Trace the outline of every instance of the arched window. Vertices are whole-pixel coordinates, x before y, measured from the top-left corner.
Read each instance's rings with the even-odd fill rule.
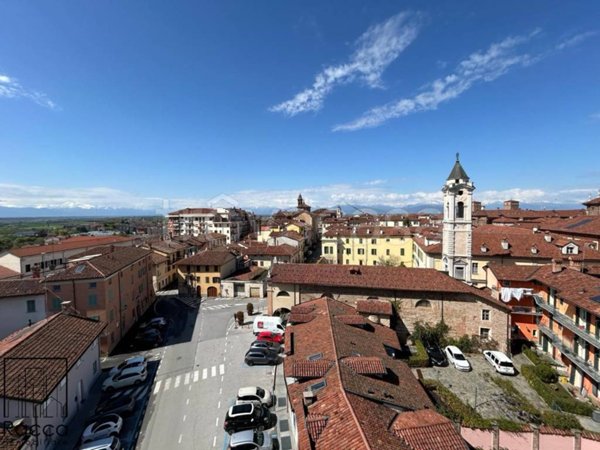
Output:
[[[430,301],[425,299],[420,299],[422,300],[417,301],[415,305],[416,308],[423,307],[427,307],[427,308],[431,307],[431,305]]]
[[[276,296],[277,297],[288,297],[291,295],[286,291],[279,291]]]
[[[464,218],[464,203],[462,202],[458,202],[456,208],[456,218]]]

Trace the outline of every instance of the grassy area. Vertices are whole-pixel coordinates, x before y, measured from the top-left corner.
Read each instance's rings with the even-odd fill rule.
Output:
[[[407,362],[409,366],[414,368],[429,367],[429,358],[427,354],[426,350],[423,344],[420,340],[415,340],[416,353],[410,356]]]

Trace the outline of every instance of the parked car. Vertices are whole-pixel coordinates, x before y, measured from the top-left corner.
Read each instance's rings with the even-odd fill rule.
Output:
[[[123,424],[123,420],[118,414],[109,414],[99,418],[84,429],[82,436],[82,441],[84,443],[106,438],[116,436],[120,433]]]
[[[135,407],[135,398],[130,395],[121,395],[109,398],[104,400],[100,402],[95,411],[96,415],[100,416],[101,415],[111,414],[128,415],[132,413]]]
[[[263,349],[250,349],[245,355],[245,361],[249,366],[256,365],[277,365],[279,362],[279,358],[278,354],[272,351],[267,350]]]
[[[283,347],[278,343],[267,341],[257,341],[259,340],[252,342],[251,346],[250,344],[250,349],[256,348],[265,349],[271,350],[278,353],[282,351],[283,351]]]
[[[516,372],[512,361],[503,353],[499,351],[495,351],[485,350],[483,353],[485,358],[494,368],[498,373],[508,375],[514,375]]]
[[[273,439],[268,432],[256,430],[246,430],[234,433],[233,433],[230,438],[228,449],[231,450],[274,450],[275,448]]]
[[[274,333],[270,331],[262,331],[257,334],[257,338],[255,338],[259,341],[266,341],[281,344],[284,342],[284,335],[282,334]]]
[[[79,447],[79,450],[118,450],[122,449],[120,441],[117,437],[111,437],[88,442]]]
[[[147,373],[146,366],[136,366],[124,370],[111,377],[107,378],[103,383],[102,388],[103,391],[109,391],[131,386],[137,384],[139,384],[145,381],[147,377]]]
[[[270,428],[275,425],[268,408],[260,403],[250,402],[231,406],[227,412],[224,423],[224,430],[230,434],[244,430],[255,429],[262,430]]]
[[[276,397],[269,391],[257,386],[252,386],[250,387],[243,387],[238,390],[237,399],[236,404],[247,403],[245,402],[254,401],[263,404],[268,407],[271,407],[275,405]]]
[[[160,331],[154,328],[149,328],[137,334],[134,339],[134,343],[140,346],[145,347],[153,348],[159,346],[163,341]]]
[[[109,376],[113,376],[122,371],[123,370],[134,367],[142,366],[146,367],[147,363],[147,358],[143,356],[136,356],[129,358],[122,362],[118,365],[112,368],[109,373]]]
[[[155,328],[156,329],[164,329],[167,325],[167,320],[163,317],[157,317],[150,319],[150,320],[139,325],[139,329],[142,330]]]
[[[462,371],[471,371],[471,366],[469,362],[459,348],[455,346],[447,346],[444,350],[447,358],[450,364],[454,365],[455,368]]]
[[[431,365],[436,366],[441,366],[443,367],[448,366],[448,362],[442,351],[438,345],[433,344],[429,344],[425,346]]]

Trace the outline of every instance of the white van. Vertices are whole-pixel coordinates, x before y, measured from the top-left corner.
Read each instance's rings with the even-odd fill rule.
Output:
[[[258,316],[254,319],[253,328],[253,332],[255,335],[262,331],[270,331],[274,333],[281,334],[285,334],[285,328],[283,325],[282,319],[280,317],[270,316],[266,316]]]
[[[514,375],[515,373],[515,369],[513,363],[503,352],[486,350],[483,353],[485,358],[495,369],[499,374]]]

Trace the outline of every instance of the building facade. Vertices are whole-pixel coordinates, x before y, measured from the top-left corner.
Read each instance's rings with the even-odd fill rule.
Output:
[[[44,286],[38,279],[22,279],[18,280],[0,280],[0,340],[17,330],[31,325],[45,318],[46,316],[45,291]]]
[[[253,214],[238,208],[187,208],[169,213],[167,217],[167,229],[170,237],[191,235],[195,237],[210,233],[218,233],[226,236],[226,243],[229,244],[240,240],[255,230],[255,218]]]
[[[219,249],[207,250],[185,259],[178,262],[177,266],[180,290],[187,289],[201,297],[216,297],[222,295],[222,288],[221,283],[223,279],[228,277],[238,270],[239,266],[237,254],[224,248]]]

